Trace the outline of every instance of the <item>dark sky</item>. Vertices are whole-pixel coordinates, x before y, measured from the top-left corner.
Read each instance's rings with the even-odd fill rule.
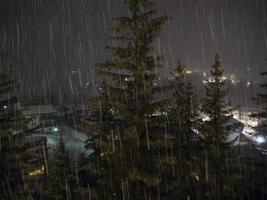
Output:
[[[10,62],[14,64],[23,79],[23,89],[27,95],[52,94],[58,94],[64,98],[65,94],[70,91],[69,76],[72,70],[80,70],[82,84],[94,81],[94,64],[105,59],[108,55],[105,49],[105,45],[108,41],[107,35],[112,18],[126,12],[121,0],[0,0],[0,47],[5,51]],[[242,74],[246,74],[246,69],[258,70],[267,66],[265,59],[267,55],[267,0],[157,0],[157,7],[160,14],[168,14],[173,18],[165,25],[160,38],[155,44],[157,52],[167,55],[168,59],[163,75],[173,67],[179,57],[190,67],[202,71],[208,70],[216,52],[221,54],[223,66],[227,72],[233,71],[238,68]]]

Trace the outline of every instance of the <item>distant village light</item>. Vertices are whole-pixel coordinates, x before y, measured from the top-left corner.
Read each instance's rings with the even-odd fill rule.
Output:
[[[36,169],[28,173],[30,174],[27,175],[32,176],[36,176],[44,174],[45,169],[43,165],[40,169]]]
[[[59,129],[56,127],[52,130],[54,130],[54,132],[58,132]]]
[[[210,117],[206,116],[205,115],[202,119],[203,122],[209,121],[210,119]]]

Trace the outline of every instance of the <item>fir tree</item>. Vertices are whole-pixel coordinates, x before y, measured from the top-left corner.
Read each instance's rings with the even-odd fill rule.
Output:
[[[261,113],[255,114],[253,114],[254,117],[267,118],[267,107],[265,107],[263,106],[266,106],[267,102],[267,83],[266,81],[260,84],[261,91],[259,93],[257,98],[253,100],[257,100],[257,103],[261,105],[262,105],[266,111]],[[267,76],[267,72],[262,72],[260,75],[263,77],[266,77]]]
[[[1,145],[0,150],[0,175],[1,181],[0,186],[1,186],[0,190],[1,192],[0,197],[7,199],[17,199],[22,198],[20,199],[26,198],[27,194],[27,190],[26,185],[24,178],[24,174],[25,164],[22,158],[21,147],[16,141],[14,137],[7,129],[9,122],[2,122],[0,129],[0,141]]]
[[[61,135],[56,149],[54,153],[54,159],[50,162],[49,167],[49,169],[46,180],[44,184],[44,195],[46,199],[70,199],[71,197],[71,188],[69,182],[72,174],[71,173],[71,159],[68,151],[66,148],[65,141],[64,139]]]
[[[11,78],[5,73],[4,73],[7,67],[7,62],[4,58],[3,51],[0,54],[0,106],[0,181],[0,198],[7,199],[22,199],[28,197],[27,185],[24,178],[25,174],[24,173],[27,167],[26,163],[24,159],[25,155],[22,150],[22,146],[17,142],[16,138],[13,134],[14,127],[18,126],[20,123],[23,127],[23,121],[17,116],[16,105],[17,101],[16,92],[17,83],[15,79]]]
[[[243,169],[244,173],[242,174],[244,179],[243,185],[246,189],[247,194],[245,194],[251,198],[260,199],[265,199],[267,196],[267,189],[266,191],[267,185],[266,181],[267,175],[266,171],[267,163],[265,157],[261,153],[255,152],[257,153],[253,155],[253,158],[249,157],[245,154],[242,159]],[[253,100],[257,102],[264,110],[263,112],[258,113],[254,113],[250,116],[253,117],[260,119],[258,120],[263,120],[267,118],[267,83],[266,78],[260,85],[260,91],[255,99],[254,97]],[[264,131],[266,126],[263,122],[263,124],[260,124],[257,128],[260,133],[264,135]],[[260,74],[263,79],[267,77],[267,71],[264,71]],[[252,153],[255,150],[251,149]]]
[[[184,198],[190,197],[193,198],[195,189],[194,186],[198,181],[196,165],[195,153],[194,150],[197,144],[192,140],[196,140],[196,133],[193,131],[196,126],[197,120],[197,107],[191,84],[186,80],[185,67],[179,62],[175,71],[174,92],[173,98],[174,102],[173,104],[174,109],[172,113],[169,114],[169,118],[174,119],[174,124],[176,136],[176,144],[174,150],[177,155],[178,164],[176,167],[177,172],[177,176],[179,180],[179,189],[176,188],[177,196]]]
[[[101,87],[105,103],[107,105],[109,115],[113,115],[113,119],[103,119],[102,125],[110,127],[102,137],[97,145],[100,159],[97,173],[100,177],[98,183],[102,199],[120,199],[130,197],[141,199],[153,199],[160,195],[161,189],[160,167],[156,165],[160,159],[164,142],[159,139],[156,132],[155,127],[158,123],[152,113],[160,111],[160,106],[165,104],[161,101],[155,101],[154,96],[160,89],[156,82],[157,76],[156,71],[161,65],[163,57],[153,55],[153,43],[158,36],[160,32],[161,27],[167,19],[167,16],[155,17],[156,11],[152,9],[153,2],[148,0],[124,0],[129,12],[129,16],[120,17],[115,20],[115,25],[112,30],[114,35],[111,38],[113,42],[113,46],[108,47],[112,53],[112,59],[98,65],[98,74],[102,75],[106,81]]]
[[[229,118],[228,113],[227,106],[225,102],[226,90],[224,89],[225,83],[223,77],[223,70],[221,69],[221,65],[219,55],[216,55],[214,63],[210,72],[210,76],[206,85],[206,96],[203,102],[201,110],[207,120],[202,124],[201,133],[203,135],[204,151],[205,156],[201,159],[206,161],[203,164],[203,173],[201,178],[204,183],[202,190],[206,199],[234,199],[237,192],[235,185],[238,178],[238,174],[234,173],[233,165],[235,160],[234,154],[226,140],[230,130],[230,127],[228,123]]]
[[[175,91],[173,96],[174,98],[174,106],[175,112],[174,110],[175,116],[174,116],[179,135],[179,142],[181,147],[186,145],[186,149],[190,150],[190,146],[191,146],[190,142],[192,141],[191,137],[195,134],[193,130],[197,115],[195,98],[192,90],[192,86],[189,81],[186,83],[185,71],[185,67],[179,62],[176,69],[176,76],[174,88]]]

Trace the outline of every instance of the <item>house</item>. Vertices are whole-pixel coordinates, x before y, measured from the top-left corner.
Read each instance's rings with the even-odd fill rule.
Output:
[[[24,170],[26,180],[28,180],[34,177],[44,176],[46,172],[48,155],[47,152],[47,138],[42,136],[27,136],[25,137],[19,138],[18,137],[16,141],[20,147],[21,151],[20,151],[22,155],[27,158],[24,162],[28,165],[27,166]]]
[[[56,126],[59,122],[60,115],[59,114],[56,109],[53,105],[47,104],[49,105],[43,105],[29,106],[23,109],[22,112],[22,113],[26,120],[28,120],[27,127],[28,130],[34,129],[39,127],[43,127]]]
[[[231,114],[232,114],[234,118],[238,120],[244,124],[248,126],[254,127],[258,126],[258,125],[263,119],[258,118],[253,116],[255,114],[260,113],[264,111],[262,108],[254,107],[242,107],[238,109],[234,109]]]

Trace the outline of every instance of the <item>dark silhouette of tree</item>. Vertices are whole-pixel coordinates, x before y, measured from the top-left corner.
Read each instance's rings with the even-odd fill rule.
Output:
[[[201,133],[203,137],[204,155],[202,158],[203,168],[202,180],[204,187],[200,189],[204,192],[205,199],[232,199],[239,195],[236,185],[239,178],[239,174],[235,172],[234,165],[237,160],[234,152],[231,148],[229,143],[227,143],[227,137],[230,132],[230,126],[228,122],[230,118],[228,114],[227,106],[225,102],[226,90],[224,89],[225,83],[223,79],[223,71],[221,68],[221,63],[218,55],[216,55],[214,63],[210,72],[210,75],[206,85],[206,97],[204,98],[201,110],[206,119],[201,128]]]
[[[15,90],[17,86],[16,79],[12,78],[5,73],[5,69],[7,68],[7,62],[2,51],[0,54],[0,181],[0,198],[6,199],[10,199],[25,198],[29,195],[27,185],[25,181],[25,170],[27,169],[27,165],[24,157],[26,156],[22,150],[22,147],[19,142],[18,143],[15,136],[13,133],[14,127],[20,125],[24,122],[18,115],[16,108],[17,99]]]
[[[172,85],[174,90],[171,109],[169,113],[168,112],[168,117],[171,122],[170,127],[173,127],[174,131],[173,131],[175,138],[173,147],[171,150],[174,152],[175,156],[176,165],[171,166],[175,168],[175,177],[178,181],[176,187],[173,191],[168,192],[176,195],[173,197],[190,198],[195,198],[196,192],[196,185],[198,181],[198,175],[196,165],[195,151],[198,144],[197,141],[197,135],[193,128],[197,128],[196,127],[198,116],[196,103],[192,85],[190,83],[187,79],[186,74],[186,68],[179,61],[175,71],[175,78]],[[172,133],[170,130],[170,134]]]
[[[65,141],[64,139],[61,135],[56,149],[54,153],[54,159],[50,161],[48,174],[46,179],[44,183],[44,195],[45,199],[71,199],[71,193],[73,188],[71,187],[70,182],[70,178],[72,177],[71,164],[71,158],[67,149],[66,148]]]
[[[105,80],[101,86],[101,91],[106,110],[102,110],[101,127],[105,129],[105,133],[100,134],[100,138],[96,145],[95,151],[97,152],[99,166],[94,168],[99,177],[97,182],[100,195],[102,199],[120,199],[130,197],[141,199],[154,199],[167,192],[167,188],[163,183],[167,183],[162,174],[163,169],[160,164],[161,157],[166,157],[166,151],[163,151],[164,145],[164,115],[155,116],[154,113],[163,113],[165,101],[155,99],[155,93],[162,91],[157,82],[157,70],[161,65],[164,57],[154,55],[153,50],[153,43],[160,33],[161,27],[167,19],[167,16],[156,16],[156,12],[153,8],[153,1],[145,0],[124,0],[130,15],[116,18],[113,28],[113,34],[110,38],[113,44],[107,48],[112,52],[112,58],[102,63],[97,64],[97,73],[102,76]]]

